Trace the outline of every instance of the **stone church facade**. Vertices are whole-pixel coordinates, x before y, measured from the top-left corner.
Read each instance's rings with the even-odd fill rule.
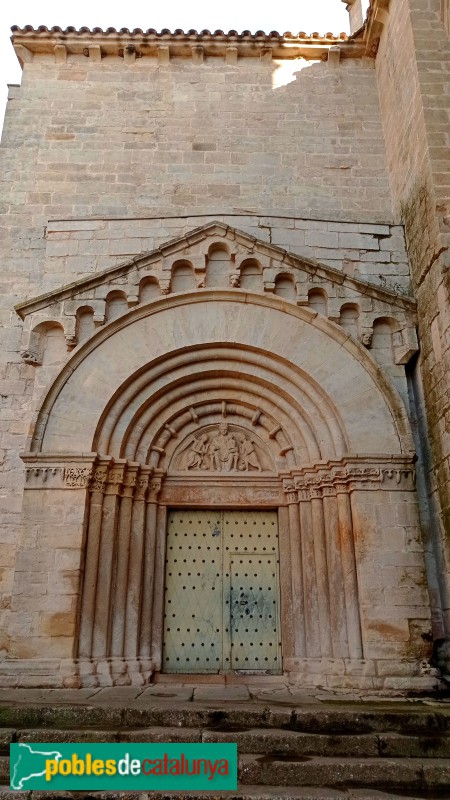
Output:
[[[13,28],[13,45],[24,70],[21,86],[11,86],[2,142],[2,323],[0,588],[0,686],[77,686],[143,685],[162,675],[285,675],[295,685],[376,690],[430,689],[447,670],[450,507],[449,284],[449,4],[435,0],[372,0],[364,24],[360,0],[349,1],[352,35],[189,31]]]

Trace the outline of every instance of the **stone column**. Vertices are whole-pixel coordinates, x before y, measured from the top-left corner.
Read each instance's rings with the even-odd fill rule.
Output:
[[[109,656],[109,639],[111,624],[111,612],[114,570],[116,553],[117,528],[119,515],[119,500],[120,488],[122,483],[125,463],[112,465],[108,473],[103,504],[98,567],[98,573],[92,653],[94,658],[103,659]]]
[[[338,515],[337,501],[332,483],[324,480],[323,490],[323,506],[327,545],[328,575],[330,602],[330,616],[332,635],[333,657],[338,658],[349,658],[349,653],[347,635],[345,592],[342,568],[341,546]]]
[[[320,631],[321,651],[322,658],[328,658],[333,656],[332,642],[329,585],[325,525],[322,492],[321,487],[315,487],[313,482],[310,487],[312,524],[313,534],[315,567],[317,579],[318,597],[318,615]]]
[[[111,636],[111,657],[122,657],[124,653],[125,620],[128,585],[128,573],[131,536],[131,524],[133,504],[133,497],[139,468],[139,464],[131,464],[127,467],[121,494],[117,542],[117,561],[113,603],[112,631]]]
[[[147,659],[151,657],[152,633],[152,625],[155,579],[156,545],[156,533],[158,508],[157,499],[161,486],[161,477],[153,476],[150,482],[147,499],[147,505],[144,548],[141,625],[139,656]]]
[[[281,634],[283,646],[283,662],[294,657],[295,653],[293,607],[291,569],[289,525],[289,510],[288,506],[280,506],[278,512],[279,544],[280,572],[280,604]]]
[[[132,511],[131,526],[130,551],[128,570],[128,588],[125,613],[125,623],[124,654],[127,659],[134,659],[138,658],[142,584],[142,574],[143,570],[146,499],[149,480],[152,472],[152,467],[141,467],[137,481]]]
[[[165,570],[167,523],[167,510],[165,506],[158,506],[156,526],[155,571],[154,594],[154,598],[152,620],[152,644],[151,655],[155,670],[160,670],[162,663],[163,633],[164,599]]]
[[[300,488],[298,492],[301,536],[304,591],[306,644],[306,655],[310,658],[321,658],[321,643],[319,619],[319,601],[314,548],[314,536],[311,504],[308,489]]]
[[[305,615],[301,537],[299,513],[298,496],[294,486],[290,486],[285,489],[288,504],[289,516],[289,526],[290,548],[293,616],[293,625],[295,656],[304,658],[306,654],[305,629]]]
[[[360,618],[356,563],[353,526],[350,498],[346,484],[337,482],[335,485],[336,491],[343,572],[344,576],[344,586],[349,652],[350,658],[357,659],[363,659],[363,653]]]
[[[92,655],[93,635],[94,626],[100,544],[100,539],[102,524],[104,491],[107,477],[108,465],[111,459],[107,459],[106,463],[99,465],[94,471],[90,487],[91,492],[86,547],[83,592],[82,596],[80,628],[78,651],[78,657],[90,659]]]

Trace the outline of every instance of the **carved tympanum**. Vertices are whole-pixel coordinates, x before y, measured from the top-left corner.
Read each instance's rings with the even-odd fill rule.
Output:
[[[221,423],[207,432],[203,432],[193,436],[181,459],[180,469],[190,471],[232,472],[241,471],[254,471],[261,472],[263,468],[254,441],[249,435],[232,430],[227,423]]]

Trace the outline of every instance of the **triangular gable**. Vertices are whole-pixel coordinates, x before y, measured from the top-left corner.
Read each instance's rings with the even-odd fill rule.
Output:
[[[409,330],[407,351],[415,342],[415,303],[413,299],[349,276],[333,268],[263,241],[243,231],[220,222],[210,222],[145,253],[116,266],[81,279],[19,304],[15,308],[20,317],[26,321],[23,346],[25,359],[40,364],[38,356],[29,355],[30,333],[47,322],[59,323],[63,327],[69,350],[79,343],[78,316],[81,310],[92,313],[92,329],[112,320],[111,303],[114,297],[114,317],[149,299],[141,287],[151,284],[154,297],[184,290],[201,290],[205,287],[279,294],[286,300],[322,313],[334,322],[340,323],[343,307],[357,309],[361,342],[370,348],[371,334],[374,319],[385,318],[393,319],[393,331]],[[217,282],[209,271],[213,254],[221,251],[221,275]],[[173,277],[181,272],[187,276],[185,286]],[[253,282],[244,276],[249,270],[253,275]]]

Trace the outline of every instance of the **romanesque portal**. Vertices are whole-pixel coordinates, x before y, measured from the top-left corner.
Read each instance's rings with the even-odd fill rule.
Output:
[[[79,615],[71,646],[75,656],[54,663],[81,685],[144,684],[157,672],[198,673],[210,672],[285,673],[307,685],[323,676],[345,686],[345,670],[372,669],[380,659],[388,670],[396,647],[387,652],[377,643],[395,629],[386,606],[374,620],[370,594],[371,582],[382,580],[384,566],[378,548],[380,511],[388,502],[402,524],[409,525],[414,499],[413,469],[408,425],[397,398],[363,348],[318,314],[275,297],[254,296],[235,287],[230,290],[183,293],[142,305],[110,323],[79,349],[47,395],[38,418],[26,463],[25,516],[35,537],[37,508],[41,508],[38,537],[43,543],[49,526],[59,526],[61,507],[79,542],[83,579],[77,587]]]

